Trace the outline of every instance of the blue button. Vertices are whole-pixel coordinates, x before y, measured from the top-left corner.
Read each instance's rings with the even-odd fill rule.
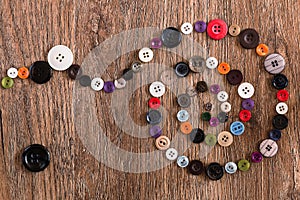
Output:
[[[177,114],[177,118],[180,122],[184,122],[188,120],[189,118],[189,113],[185,110],[180,110]]]
[[[269,133],[270,140],[271,139],[275,141],[278,141],[281,137],[281,131],[279,130],[273,129],[275,130],[271,130]]]
[[[230,126],[230,132],[234,135],[239,135],[243,134],[243,133],[245,129],[244,125],[243,123],[239,121],[237,121],[233,122]]]
[[[177,165],[182,168],[184,168],[188,166],[189,162],[189,161],[188,157],[184,156],[179,156],[177,159]]]

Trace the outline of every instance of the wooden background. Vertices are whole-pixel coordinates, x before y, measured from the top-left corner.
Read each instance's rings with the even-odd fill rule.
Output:
[[[153,26],[161,29],[171,26],[179,27],[184,22],[194,22],[198,19],[208,21],[215,18],[224,19],[228,24],[237,23],[243,28],[253,27],[260,33],[261,41],[269,45],[271,51],[280,52],[286,59],[286,68],[284,72],[288,77],[290,82],[288,89],[290,93],[288,118],[290,122],[279,143],[279,152],[273,159],[264,159],[261,164],[253,164],[249,172],[238,172],[233,175],[226,175],[219,181],[211,181],[203,175],[195,177],[180,169],[174,164],[154,172],[137,174],[126,173],[109,168],[99,162],[85,149],[75,131],[72,113],[72,90],[74,82],[67,78],[67,73],[55,72],[51,81],[44,85],[38,85],[29,80],[16,80],[14,88],[0,91],[1,102],[0,107],[1,130],[0,167],[0,199],[141,199],[300,199],[299,148],[299,84],[299,55],[298,51],[300,22],[299,17],[299,0],[281,0],[249,1],[214,0],[200,1],[193,0],[183,1],[178,0],[153,2],[149,0],[141,1],[112,0],[94,1],[90,0],[38,1],[0,0],[1,15],[0,38],[1,76],[5,76],[7,70],[12,64],[18,67],[27,66],[37,60],[46,60],[49,49],[55,45],[62,44],[69,46],[75,55],[75,62],[81,64],[85,56],[95,47],[108,38],[125,30],[136,28]],[[235,38],[227,37],[221,41],[213,41],[204,34],[192,33],[192,37],[207,49],[208,53],[233,65],[244,73],[246,81],[255,82],[256,93],[254,97],[256,104],[251,122],[246,124],[247,133],[242,137],[235,138],[234,144],[228,148],[216,147],[202,162],[207,163],[218,160],[221,164],[231,160],[236,161],[244,157],[249,158],[250,153],[255,149],[261,140],[267,137],[267,132],[272,128],[271,121],[275,114],[276,92],[270,85],[271,76],[265,72],[261,64],[262,60],[254,52],[242,49]],[[22,166],[20,156],[24,147],[33,143],[43,143],[51,152],[51,165],[42,173],[31,173]],[[105,116],[103,108],[98,114],[104,117],[103,122],[107,130],[107,134],[115,144],[124,149],[138,151],[155,150],[152,139],[140,140],[123,133],[115,127],[109,112]],[[107,80],[120,76],[121,72],[138,55],[136,50],[125,58],[121,57],[103,78]],[[226,90],[230,91],[230,99],[235,108],[230,114],[232,119],[237,119],[240,102],[235,89],[226,84]],[[193,159],[197,159],[197,147],[193,146],[184,153]],[[101,106],[109,106],[109,95],[102,93],[98,95],[104,100]],[[133,99],[146,102],[148,97],[143,96],[138,90]],[[131,114],[135,120],[146,108],[132,110]],[[170,97],[164,97],[164,102],[173,102],[169,108],[176,105]],[[166,54],[161,51],[161,57],[165,58]],[[172,138],[172,131],[166,134]],[[228,129],[229,122],[224,127]],[[173,126],[166,129],[171,131]]]

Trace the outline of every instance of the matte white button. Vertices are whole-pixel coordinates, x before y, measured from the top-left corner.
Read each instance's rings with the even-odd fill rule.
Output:
[[[184,34],[191,34],[193,30],[193,27],[191,23],[185,22],[187,23],[183,23],[181,26],[181,32]]]
[[[18,75],[18,70],[16,68],[12,67],[8,69],[7,72],[8,77],[12,78],[16,78]]]
[[[100,78],[94,78],[91,82],[91,88],[96,91],[98,91],[102,90],[102,89],[104,86],[104,81]]]
[[[225,91],[220,91],[217,95],[217,97],[218,101],[223,102],[227,101],[229,96],[227,92]]]
[[[153,97],[160,97],[164,95],[165,91],[165,85],[162,83],[158,81],[155,82],[154,82],[150,85],[149,89],[150,93]]]
[[[238,88],[238,93],[241,98],[246,99],[251,98],[253,95],[255,90],[254,89],[253,85],[247,82],[243,82],[245,83],[240,84]]]
[[[222,111],[226,113],[227,113],[231,111],[231,104],[228,102],[224,102],[220,105],[221,111]]]
[[[279,114],[286,114],[288,110],[288,107],[286,103],[282,102],[281,102],[277,104],[276,107],[276,112]]]
[[[48,62],[49,64],[54,70],[61,71],[68,69],[72,64],[73,62],[73,54],[71,50],[67,47],[63,45],[57,45],[50,49],[49,53],[48,54]]]
[[[139,52],[139,59],[143,62],[150,62],[153,58],[153,51],[149,48],[146,47],[142,48]]]
[[[211,69],[215,69],[218,65],[218,60],[214,57],[210,57],[206,60],[206,64],[207,68]]]
[[[120,78],[114,81],[115,88],[120,89],[124,88],[126,85],[126,80],[124,78]]]
[[[178,155],[178,154],[177,150],[173,148],[169,148],[166,152],[166,158],[171,161],[173,161],[177,159]]]

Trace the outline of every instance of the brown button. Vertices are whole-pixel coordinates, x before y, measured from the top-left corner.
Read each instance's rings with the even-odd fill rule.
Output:
[[[226,147],[231,145],[233,142],[233,137],[231,133],[227,131],[223,131],[219,133],[218,136],[218,143],[222,146]]]
[[[256,30],[254,29],[246,29],[242,31],[241,32],[239,35],[239,41],[242,47],[246,49],[253,49],[257,47],[259,43],[259,36]]]
[[[181,132],[185,134],[190,134],[192,130],[192,126],[190,122],[183,122],[185,123],[181,123],[180,128]]]
[[[230,26],[229,29],[229,33],[231,36],[235,36],[234,37],[239,35],[240,33],[240,27],[238,25],[234,24]]]
[[[242,75],[241,71],[237,70],[230,70],[228,74],[226,76],[228,82],[232,85],[237,85],[241,83],[243,79],[243,73]]]
[[[164,136],[161,136],[157,138],[155,142],[155,144],[157,148],[157,149],[161,150],[165,150],[169,148],[170,144],[170,141],[168,137]]]

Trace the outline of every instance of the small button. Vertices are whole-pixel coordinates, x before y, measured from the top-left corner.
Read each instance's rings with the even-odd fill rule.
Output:
[[[97,78],[92,79],[91,84],[91,88],[95,91],[99,91],[103,89],[104,85],[104,81],[100,78],[97,77]]]
[[[223,102],[220,106],[221,111],[227,113],[231,111],[231,104],[228,102]]]
[[[188,157],[184,156],[179,156],[177,159],[177,165],[182,168],[184,168],[188,166],[189,162],[189,161]]]
[[[284,89],[280,90],[277,92],[277,99],[282,102],[287,101],[289,97],[289,94],[287,90],[282,90]]]
[[[181,43],[182,37],[182,36],[178,29],[177,29],[173,27],[169,27],[165,29],[164,29],[161,36],[161,39],[165,47],[166,46],[168,48],[173,48],[177,46]]]
[[[249,161],[245,159],[241,159],[238,163],[238,169],[242,171],[248,171],[250,167],[250,162]]]
[[[193,27],[191,23],[185,22],[187,23],[183,23],[181,26],[181,32],[186,35],[189,34],[191,34],[193,30]]]
[[[155,138],[159,138],[157,137],[161,136],[162,132],[162,129],[158,126],[152,126],[149,130],[149,132],[151,136],[151,137]]]
[[[205,32],[206,28],[207,27],[206,22],[202,21],[197,21],[196,23],[195,21],[194,28],[196,32],[201,33]]]
[[[215,40],[219,40],[224,38],[226,36],[228,29],[227,24],[222,20],[218,19],[214,19],[209,22],[207,26],[207,32],[208,36]]]
[[[248,110],[252,110],[254,107],[254,101],[251,99],[246,99],[242,101],[242,108]]]
[[[22,155],[22,160],[23,164],[26,168],[27,169],[32,172],[39,172],[44,170],[49,165],[50,161],[50,154],[48,150],[43,146],[39,144],[33,144],[31,145],[26,147],[23,152]]]
[[[218,119],[220,123],[224,123],[228,121],[228,114],[224,112],[220,112],[217,116]]]
[[[201,115],[201,119],[204,121],[209,121],[211,118],[211,114],[208,112],[203,112]]]
[[[229,33],[230,35],[236,37],[234,36],[238,36],[240,34],[240,30],[241,31],[239,26],[235,24],[232,24],[229,28]]]
[[[231,70],[227,73],[226,78],[229,83],[229,84],[233,85],[237,85],[241,83],[243,79],[243,75],[240,70],[234,70],[236,69],[232,70]]]
[[[243,133],[245,129],[244,124],[242,122],[236,121],[232,123],[231,123],[230,127],[230,131],[232,134],[237,136],[243,134]]]
[[[230,65],[228,63],[222,62],[218,65],[218,69],[217,67],[219,73],[223,75],[227,75],[225,74],[229,73],[230,69]]]
[[[266,56],[268,54],[269,50],[268,46],[264,44],[259,44],[256,48],[256,53],[260,56]]]
[[[288,80],[286,76],[282,74],[279,74],[275,75],[272,81],[272,83],[273,87],[279,90],[282,89],[286,88],[288,85]]]
[[[198,143],[196,144],[203,142],[205,137],[204,132],[203,130],[199,128],[195,128],[195,130],[194,128],[190,134],[190,138],[193,143]]]
[[[181,123],[180,127],[180,131],[184,134],[190,134],[192,130],[192,126],[190,122],[184,122],[182,123]]]
[[[227,131],[223,131],[219,133],[218,136],[218,140],[217,138],[219,145],[220,145],[224,147],[230,146],[233,142],[233,137],[231,133]]]
[[[210,92],[214,94],[218,94],[220,91],[220,86],[218,84],[214,84],[210,86]]]
[[[175,67],[175,74],[179,77],[184,77],[188,75],[190,70],[188,64],[187,64],[183,62],[180,62],[176,64]]]
[[[177,113],[177,117],[178,121],[182,122],[186,122],[189,118],[189,113],[185,110],[181,110]]]
[[[124,68],[122,78],[126,80],[127,81],[132,79],[133,78],[133,74],[134,72],[129,68],[125,69]]]
[[[281,137],[281,131],[279,130],[274,129],[270,131],[269,134],[270,139],[275,140],[273,141],[278,141]]]
[[[227,101],[229,96],[227,92],[225,91],[220,91],[217,95],[217,97],[218,101],[223,102]]]
[[[276,142],[274,140],[268,139],[264,139],[266,140],[262,141],[259,147],[261,154],[266,157],[271,157],[275,156],[278,150],[278,146]]]
[[[118,78],[120,79],[116,79],[114,82],[114,84],[115,88],[120,89],[125,88],[126,84],[126,80],[123,78]]]
[[[219,119],[215,117],[212,117],[209,121],[209,123],[211,127],[215,127],[219,125]]]
[[[245,29],[241,31],[239,35],[239,41],[242,47],[246,49],[253,49],[257,47],[259,43],[259,36],[256,30],[252,29]]]
[[[48,54],[48,62],[51,67],[55,70],[59,71],[63,71],[67,69],[72,65],[73,61],[73,54],[71,50],[66,46],[62,45],[57,45],[50,49],[49,53]]]
[[[198,73],[200,73],[204,71],[206,63],[204,59],[205,58],[203,58],[200,56],[194,56],[190,58],[189,61],[189,67],[191,71]]]
[[[217,143],[217,139],[215,135],[213,134],[207,134],[205,137],[204,142],[205,140],[205,143],[209,146],[213,146]]]
[[[250,120],[252,116],[251,112],[248,110],[241,110],[239,114],[239,117],[242,122],[246,122]]]
[[[240,84],[238,88],[238,93],[241,98],[246,99],[251,98],[254,94],[254,90],[255,92],[253,85],[247,82],[243,82],[245,83]]]
[[[169,148],[166,152],[166,158],[171,161],[173,161],[177,159],[178,155],[178,154],[177,150],[173,148]]]
[[[76,80],[74,79],[78,79],[80,78],[82,74],[82,70],[80,66],[81,65],[76,64],[72,64],[67,70],[68,75],[71,79]]]
[[[168,137],[164,136],[159,136],[157,139],[156,137],[155,144],[158,150],[166,150],[168,149],[170,145],[170,141]]]
[[[9,77],[6,77],[2,78],[2,79],[1,83],[3,88],[7,89],[13,87],[14,83],[13,79]]]
[[[176,74],[175,74],[173,70],[169,69],[167,70],[165,70],[162,72],[161,73],[160,79],[162,83],[164,83],[166,85],[172,85],[172,84],[177,82],[178,78]]]
[[[185,108],[189,107],[191,104],[191,99],[189,95],[185,94],[180,94],[177,98],[177,102],[180,107]]]
[[[160,99],[155,97],[153,97],[149,99],[148,104],[149,108],[154,109],[158,109],[160,107],[161,103]]]
[[[276,106],[276,111],[277,113],[282,115],[287,113],[288,112],[288,108],[287,104],[283,102],[279,102]]]
[[[204,170],[204,166],[202,162],[198,160],[193,160],[189,163],[188,167],[188,171],[193,175],[200,175]]]
[[[191,97],[193,97],[197,95],[197,93],[196,88],[195,88],[191,86],[190,86],[186,88],[186,94],[187,94]]]
[[[196,85],[196,88],[197,92],[202,93],[206,92],[207,90],[208,92],[208,87],[206,82],[204,81],[198,81]]]
[[[208,59],[207,57],[206,64],[207,68],[212,69],[214,69],[218,67],[218,60],[214,57],[209,57]]]
[[[142,67],[143,66],[141,62],[137,61],[135,62],[134,62],[131,64],[131,68],[134,73],[136,73],[140,71],[141,71]]]
[[[22,79],[27,79],[29,76],[29,72],[28,68],[24,67],[22,67],[18,69],[18,77]]]
[[[158,81],[154,82],[150,85],[149,90],[150,94],[154,97],[160,97],[164,95],[165,93],[165,88],[164,84]]]
[[[160,38],[153,38],[150,43],[150,47],[154,49],[158,49],[162,47],[162,42]]]
[[[275,116],[272,121],[273,127],[276,129],[281,130],[285,129],[288,125],[288,118],[286,116],[278,114],[278,115]]]
[[[253,152],[251,155],[251,161],[254,163],[258,163],[262,161],[263,157],[261,153],[259,152]]]
[[[106,93],[112,93],[115,89],[114,83],[112,81],[108,81],[104,83],[104,87],[103,88]]]
[[[18,76],[18,70],[16,68],[12,67],[8,69],[7,72],[7,76],[14,79],[15,78]]]
[[[30,72],[30,77],[32,81],[39,84],[43,84],[47,82],[51,79],[52,75],[52,69],[48,63],[49,62],[41,61],[36,61],[31,65],[29,70]]]
[[[225,171],[229,174],[233,174],[237,171],[237,167],[236,163],[232,162],[229,162],[225,164]]]
[[[211,163],[207,166],[206,171],[207,176],[212,180],[218,180],[222,178],[224,174],[224,171],[222,166],[218,163],[214,163],[216,162],[212,163]]]
[[[204,106],[203,106],[206,111],[211,111],[212,109],[212,105],[209,101],[208,103],[205,103]]]
[[[86,87],[91,85],[91,78],[89,76],[85,75],[84,75],[79,78],[79,82],[81,86]]]
[[[160,111],[156,110],[151,110],[147,112],[146,119],[149,124],[154,125],[159,124],[162,120],[162,115]]]
[[[285,66],[285,61],[283,57],[280,54],[274,53],[267,56],[264,62],[265,70],[271,74],[278,74],[284,70]]]
[[[139,52],[139,57],[140,61],[144,62],[147,63],[145,62],[150,62],[153,58],[154,55],[152,50],[149,48],[146,47],[142,48]]]

